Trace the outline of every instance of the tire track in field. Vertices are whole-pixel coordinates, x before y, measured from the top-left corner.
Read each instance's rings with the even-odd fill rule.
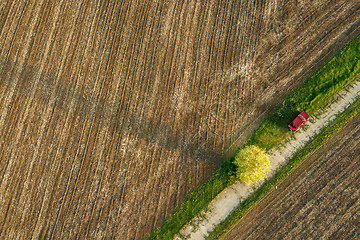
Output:
[[[236,27],[231,27],[229,35],[226,42],[226,46],[230,46],[231,46],[230,48],[229,52],[231,52],[231,54],[229,54],[230,59],[229,62],[239,62],[241,57],[237,57],[237,53],[238,37],[238,33],[241,31],[237,31]],[[237,106],[232,106],[231,102],[231,98],[230,94],[233,94],[237,97],[234,98],[238,98],[238,95],[239,91],[237,90],[238,86],[237,87],[238,84],[235,85],[235,89],[233,92],[229,83],[227,93],[228,102],[227,105],[231,107],[229,111],[235,112],[235,107]],[[234,15],[234,13],[231,15],[234,16],[232,22],[231,26],[237,26],[240,24],[239,19],[239,14],[240,14],[237,10]],[[234,121],[230,121],[232,122],[228,125],[231,125],[231,133],[234,126]],[[224,131],[223,137],[223,141],[225,144],[226,135]],[[227,119],[231,118],[228,112],[226,117],[225,115],[225,119]],[[234,46],[232,46],[231,45],[232,42],[235,42]],[[224,152],[223,146],[221,150],[223,154]],[[237,9],[237,7],[233,7],[233,9]],[[225,125],[226,129],[228,126]],[[222,120],[217,120],[220,121]]]
[[[222,111],[221,107],[217,103],[222,94],[222,88],[218,89],[215,89],[215,91],[211,91],[211,101],[214,108],[213,112],[209,111],[208,114],[208,126],[210,126],[209,132],[212,133],[207,135],[207,141],[210,145],[209,147],[214,151],[215,151],[217,139],[212,136],[217,136],[218,122],[220,122],[215,119],[219,119],[219,115]],[[221,20],[215,22],[220,26],[213,29],[220,29],[216,35],[218,40],[214,44],[214,55],[222,60],[216,63],[222,64],[223,60],[223,56],[218,52],[221,47],[222,42],[220,37],[224,31],[224,20],[227,14],[228,10],[224,12],[220,11],[221,17],[215,17]],[[253,14],[249,14],[252,16],[250,20],[249,28],[244,31],[243,35],[251,35],[251,30],[248,30],[252,27]],[[214,67],[215,76],[216,73],[221,71],[222,67],[216,64]],[[223,2],[224,9],[228,9],[227,5],[230,2]],[[245,10],[251,9],[251,12],[253,12],[254,6],[250,7],[248,6]],[[219,10],[223,9],[219,5]],[[210,143],[212,137],[213,141]],[[221,81],[222,86],[223,81]],[[246,21],[245,27],[247,23]]]
[[[173,95],[171,101],[171,107],[176,109],[175,113],[173,117],[175,124],[171,127],[175,133],[184,123],[184,119],[190,119],[186,116],[193,111],[193,104],[189,95],[189,87],[192,83],[191,73],[192,63],[191,61],[194,57],[193,49],[194,41],[192,28],[197,25],[193,22],[195,17],[195,22],[197,17],[195,16],[196,10],[199,6],[200,3],[196,3],[190,1],[186,3],[186,12],[180,16],[180,20],[183,19],[181,24],[182,28],[181,31],[187,34],[180,34],[178,40],[182,47],[179,50],[179,56],[176,60],[174,65],[182,71],[176,71],[174,78],[182,81],[176,81]],[[174,187],[171,182],[169,188],[169,192],[174,192],[166,200],[168,201],[164,204],[169,207],[165,209],[165,216],[169,214],[169,208],[172,210],[176,201],[176,197],[178,190],[187,192],[187,185],[183,183],[184,179],[189,175],[190,167],[189,165],[185,163],[185,169],[180,165],[174,165],[168,174],[176,174],[177,169],[181,169],[181,174],[176,182]],[[187,145],[186,138],[187,134],[184,134],[179,141],[179,148],[183,148],[186,143]],[[183,156],[178,156],[186,162],[188,157],[187,154]],[[186,54],[180,54],[184,52]]]
[[[6,42],[8,36],[10,36],[9,42],[9,46],[7,47],[2,46],[0,51],[8,49],[7,50],[5,55],[6,56],[2,58],[5,60],[0,59],[1,63],[0,77],[1,75],[2,77],[4,73],[4,69],[5,71],[7,66],[13,63],[9,63],[9,54],[10,54],[13,47],[15,36],[17,36],[18,31],[19,29],[19,25],[22,21],[23,15],[25,8],[28,4],[29,0],[24,6],[18,18],[18,22],[15,26],[13,31],[13,35],[9,34],[4,38],[4,42]],[[1,94],[2,94],[1,99],[1,103],[5,102],[5,98],[6,94],[5,93],[7,89],[12,87],[10,85],[9,87],[10,81],[5,81],[5,86],[2,87]],[[9,77],[10,76],[5,76],[0,78],[0,83],[3,83],[3,79],[8,79]],[[17,62],[18,55],[16,54],[14,58],[14,62]],[[8,66],[9,69],[9,73],[12,69],[12,66]],[[4,55],[4,52],[1,52],[1,55]],[[0,147],[2,143],[3,142],[0,142]],[[0,115],[3,116],[3,113]],[[10,30],[7,32],[11,32]],[[21,7],[17,8],[20,9],[20,8]],[[15,12],[18,13],[18,12],[19,11]],[[5,28],[4,31],[6,30]]]
[[[195,39],[199,39],[199,41],[194,41],[193,51],[194,53],[195,59],[200,59],[203,57],[201,52],[202,46],[202,40],[205,33],[206,24],[200,24],[206,21],[205,20],[209,13],[209,8],[210,1],[209,1],[200,6],[200,15],[196,21],[195,25],[197,26]],[[195,183],[204,178],[203,168],[200,163],[200,161],[196,161],[193,168],[189,157],[187,157],[190,171],[192,170],[187,177],[190,181],[189,186],[194,182]],[[201,90],[204,84],[202,80],[198,81],[193,81],[193,85],[192,89],[195,90],[189,96],[197,96],[194,100],[195,104],[195,109],[199,109],[202,113],[203,106]],[[193,60],[192,78],[196,78],[196,76],[200,76],[205,65],[201,62],[198,64],[194,64],[194,60]],[[198,124],[196,124],[202,120],[196,114],[193,116],[192,123],[196,130]],[[198,145],[199,139],[199,135],[197,134],[201,131],[197,131],[195,135],[189,138],[191,142],[196,138],[196,142],[195,145]],[[177,205],[181,197],[182,188],[178,188],[176,199],[177,199]],[[190,176],[196,176],[196,179],[192,179]],[[199,153],[197,157],[201,157]],[[200,112],[199,115],[203,115]]]
[[[103,195],[106,193],[101,193],[102,195],[98,192],[96,197],[95,200],[96,206],[94,203],[93,210],[95,212],[96,212],[97,219],[101,216],[102,210],[103,210],[100,206],[102,205],[99,199],[102,199],[104,202],[105,197]],[[110,168],[106,168],[108,169],[102,173],[101,179],[110,179],[114,178],[114,173],[109,172]],[[89,229],[94,225],[96,225],[97,220],[96,221],[94,224],[93,220],[92,221],[93,217],[91,219],[92,222],[88,224],[85,234],[86,237],[89,233]],[[111,186],[109,187],[109,180],[106,180],[106,182],[101,184],[105,185],[106,191],[111,191],[109,188],[111,188]],[[126,75],[129,76],[132,69],[132,68],[128,67]],[[126,46],[126,48],[133,49],[135,46],[132,44]],[[132,13],[126,16],[130,16],[133,18],[135,13],[131,12]],[[131,58],[128,64],[132,64],[133,61],[137,62]],[[102,234],[97,231],[97,232],[93,233],[97,235],[94,236],[100,236],[97,234]],[[134,82],[131,83],[131,88],[134,88]],[[126,107],[127,108],[131,107],[130,106],[127,102]],[[128,154],[123,157],[129,156],[129,158],[133,158]],[[123,91],[128,91],[129,89],[124,88]],[[128,35],[129,39],[132,37]],[[111,159],[115,160],[114,158]],[[124,61],[126,61],[125,58]],[[111,201],[111,200],[112,199],[108,200]]]
[[[197,116],[195,113],[195,119],[198,119],[198,125],[194,129],[198,129],[196,133],[192,138],[194,141],[196,138],[196,145],[199,146],[199,152],[195,154],[200,159],[196,161],[196,167],[197,171],[195,175],[200,177],[196,178],[194,182],[195,184],[205,178],[206,174],[206,170],[204,165],[201,160],[205,158],[205,151],[203,151],[205,144],[200,144],[207,137],[199,135],[203,131],[201,126],[205,125],[207,130],[208,129],[207,125],[203,124],[208,119],[201,119],[200,116],[205,115],[206,111],[204,107],[209,98],[208,95],[210,70],[206,63],[206,59],[210,60],[211,55],[208,54],[209,48],[211,38],[206,38],[209,34],[213,21],[211,17],[213,14],[214,8],[217,4],[213,1],[209,1],[209,3],[205,5],[206,11],[203,11],[203,19],[204,24],[202,25],[201,32],[198,38],[199,40],[198,49],[199,63],[197,64],[198,68],[198,74],[194,76],[197,79],[199,79],[199,85],[201,90],[204,86],[204,91],[199,90],[199,96],[198,100],[199,104],[197,107],[199,113]]]
[[[4,19],[4,15],[10,11],[3,10],[6,9],[6,5],[8,8],[10,4],[10,6],[14,6],[9,3],[11,2],[5,2],[5,1],[1,4],[0,9],[0,29],[3,29],[4,22],[6,22],[7,18],[6,16]],[[1,30],[0,32],[0,37],[1,35]],[[7,5],[8,3],[9,5]]]
[[[215,116],[213,115],[216,119],[214,128],[214,135],[217,136],[218,134],[216,130],[218,129],[225,128],[220,124],[226,124],[218,120],[226,118],[226,113],[227,113],[226,109],[228,106],[228,102],[230,98],[228,97],[230,93],[231,92],[227,91],[223,93],[224,89],[225,88],[221,89],[220,90],[219,96],[223,97],[223,98],[227,99],[226,104],[226,106],[224,103],[224,110],[221,105],[218,108],[215,114]],[[228,29],[233,24],[229,15],[229,13],[227,13],[225,18],[230,18],[230,24],[228,24],[228,28],[225,30],[221,30],[226,32],[225,36],[229,37]],[[213,139],[212,147],[213,151],[215,151],[220,147],[215,143],[219,142],[218,139]],[[226,49],[226,45],[227,39],[225,37],[223,42],[219,42],[220,47],[217,48],[219,49]],[[220,143],[222,143],[221,152],[222,154],[223,152],[224,136],[226,135],[226,131],[221,131],[223,132],[222,137]],[[225,56],[226,52],[224,50],[220,56],[218,57],[222,59],[223,60],[219,63],[223,63]],[[252,36],[252,31],[251,29],[249,33],[245,32],[250,36],[249,41],[250,43],[250,39]],[[255,5],[251,8],[255,13],[256,9],[256,4],[254,4]],[[252,20],[256,21],[252,17],[249,29],[253,25]],[[228,90],[230,89],[230,85],[228,85]],[[225,68],[221,65],[221,69]],[[225,7],[228,9],[230,7]],[[232,7],[229,9],[232,10]],[[218,34],[221,35],[221,32]],[[223,23],[220,25],[224,25]]]
[[[238,78],[239,81],[235,81],[235,86],[234,86],[236,99],[240,98],[244,93],[243,89],[244,89],[245,80],[248,73],[248,66],[244,63],[243,59],[245,58],[243,55],[244,48],[243,45],[246,35],[240,33],[242,32],[238,29],[242,29],[244,25],[245,26],[246,26],[246,19],[242,21],[242,15],[244,15],[244,19],[246,14],[241,14],[242,11],[239,11],[239,14],[237,20],[237,24],[238,28],[234,34],[235,35],[236,43],[234,46],[234,50],[233,55],[236,56],[240,56],[236,58],[233,61],[239,63],[238,66],[233,67],[229,68],[235,70],[235,72],[239,72],[241,73],[239,77]],[[239,111],[238,117],[233,121],[235,122],[239,121],[238,120],[243,118],[245,114],[245,112]],[[242,102],[241,100],[239,105],[244,106],[243,101]],[[248,7],[244,8],[240,6],[240,9],[248,9]],[[226,73],[225,76],[229,74],[230,73]],[[241,23],[245,21],[245,23],[243,24]],[[239,52],[237,46],[239,46]],[[229,83],[229,87],[230,89],[230,85]],[[223,118],[222,120],[225,122]],[[231,77],[231,72],[230,75]]]
[[[243,59],[248,59],[249,51],[254,48],[249,47],[251,42],[251,37],[253,36],[252,32],[253,30],[252,26],[255,25],[257,28],[257,21],[261,18],[257,19],[254,16],[250,22],[249,29],[250,33],[246,34],[243,34],[244,37],[247,36],[247,35],[251,36],[247,42],[247,48],[245,48],[246,44],[244,46],[244,38],[241,42],[241,51],[242,53],[243,49],[249,49],[245,52],[241,54]],[[242,95],[245,95],[251,98],[251,91],[249,96],[247,89],[249,89],[247,85],[245,84],[250,84],[249,86],[255,85],[248,79],[250,79],[247,75],[248,70],[244,69],[246,70],[241,70],[244,74],[245,75],[240,77],[242,81],[237,81],[243,85],[239,87],[239,88],[243,90]],[[240,66],[230,67],[231,71],[224,74],[225,79],[226,78],[230,78],[230,83],[227,83],[227,86],[230,90],[231,82],[238,77],[231,72],[238,72],[240,71],[235,69],[239,67]],[[217,116],[215,118],[217,122],[223,121],[224,126],[221,126],[225,129],[229,128],[228,127],[227,125],[232,125],[232,123],[225,124],[226,120],[226,118]],[[251,16],[252,15],[256,14],[254,13],[259,11],[257,4],[255,2],[253,8],[247,7],[244,8],[247,9],[253,9]],[[219,106],[225,108],[228,108],[228,106],[222,105]],[[224,147],[224,143],[221,139],[220,143]],[[240,119],[244,116],[239,116],[238,119]],[[260,12],[262,11],[260,8]],[[225,93],[221,93],[222,95]],[[226,93],[229,94],[229,92]]]
[[[204,36],[204,42],[203,44],[205,48],[201,53],[201,57],[205,62],[203,67],[205,70],[201,76],[195,77],[199,79],[204,78],[204,82],[205,88],[203,93],[204,97],[201,106],[201,115],[206,117],[202,119],[200,123],[197,128],[200,130],[197,133],[197,143],[200,148],[196,154],[200,157],[199,162],[201,169],[203,179],[207,177],[207,167],[204,163],[204,159],[208,158],[208,154],[204,150],[207,144],[206,143],[210,144],[209,139],[212,134],[213,136],[213,130],[212,126],[213,122],[210,117],[209,110],[206,108],[213,109],[214,101],[214,94],[213,90],[217,90],[211,85],[212,77],[215,73],[217,68],[217,64],[212,64],[209,66],[207,66],[206,61],[210,62],[214,62],[214,59],[216,59],[216,54],[217,50],[216,47],[219,37],[216,33],[216,28],[220,27],[219,24],[220,19],[219,15],[222,14],[221,10],[227,11],[221,6],[225,3],[222,2],[222,5],[212,2],[207,16],[209,20],[205,19],[205,22],[207,22],[210,24],[206,25],[206,30]],[[195,182],[201,182],[201,178],[195,180]],[[212,168],[213,164],[208,167]]]
[[[198,89],[196,86],[197,82],[193,80],[196,75],[196,70],[194,64],[193,59],[197,59],[199,55],[198,50],[200,47],[199,41],[195,41],[195,39],[199,39],[201,38],[194,35],[198,32],[198,36],[203,36],[204,26],[200,23],[204,22],[202,20],[205,18],[206,14],[204,9],[207,9],[208,2],[205,3],[196,3],[194,11],[194,15],[190,24],[189,30],[191,33],[189,37],[190,44],[191,44],[188,48],[191,53],[187,58],[186,63],[188,63],[185,69],[184,73],[187,79],[191,79],[191,87],[188,87],[187,92],[188,92],[186,100],[183,101],[180,109],[185,109],[179,111],[182,112],[183,118],[187,118],[186,115],[191,115],[186,122],[188,122],[192,128],[196,126],[196,116],[193,116],[194,109],[198,109],[196,101],[193,96],[199,96],[199,94],[193,91]],[[178,183],[179,185],[176,192],[175,198],[173,202],[177,204],[182,197],[182,192],[188,191],[190,183],[188,183],[194,181],[196,182],[198,178],[196,177],[196,180],[191,179],[189,176],[202,176],[204,174],[197,174],[199,167],[199,160],[193,163],[189,155],[185,153],[180,155],[186,162],[185,165],[187,166],[186,173],[182,175],[185,180],[179,179]],[[192,139],[191,134],[187,134],[182,141],[185,148],[192,144],[188,139]],[[196,30],[192,33],[190,30],[192,26],[196,26]],[[167,213],[171,213],[171,210],[167,208]],[[184,119],[180,125],[186,124],[185,123]],[[188,181],[187,184],[183,184],[183,181]],[[174,173],[176,175],[176,167]],[[202,83],[199,81],[200,85]]]
[[[46,122],[51,120],[52,117],[50,116],[50,120],[47,119],[49,116],[48,114],[54,113],[54,109],[52,109],[54,106],[54,96],[55,90],[51,93],[51,91],[49,97],[47,100],[49,104],[46,109],[43,110],[48,113],[44,115],[43,116],[43,120],[42,118],[43,125],[46,125]],[[66,49],[68,49],[69,45],[68,44],[65,48],[65,52],[67,51]],[[55,89],[57,88],[58,86],[59,81],[57,81]],[[54,43],[55,46],[57,44],[55,40]],[[47,129],[48,128],[44,127],[44,132],[46,128]],[[42,209],[38,210],[41,212],[42,212]],[[51,57],[50,57],[48,61],[50,61]],[[41,133],[39,134],[43,134],[45,133]],[[58,74],[61,74],[61,70],[60,73]],[[66,8],[67,7],[63,8],[66,9]],[[66,91],[65,88],[64,90]],[[65,33],[64,35],[66,35]],[[56,113],[56,110],[55,111]]]
[[[172,64],[174,64],[174,66],[178,65],[176,64],[176,62]],[[175,169],[175,167],[172,168]],[[164,199],[167,200],[167,198]],[[177,41],[179,41],[177,40]],[[180,19],[181,20],[181,19]],[[178,39],[178,38],[177,39]]]
[[[176,60],[174,65],[182,71],[176,71],[174,78],[177,79],[181,79],[181,81],[176,81],[173,95],[171,101],[172,106],[170,107],[176,109],[173,119],[177,123],[172,126],[173,131],[177,132],[185,122],[190,122],[190,117],[186,117],[193,112],[193,103],[190,96],[189,97],[190,86],[193,82],[193,78],[191,78],[191,69],[193,65],[191,61],[194,57],[194,53],[192,51],[194,44],[194,38],[192,29],[196,22],[194,22],[198,16],[195,16],[197,8],[201,4],[189,1],[185,7],[187,11],[183,15],[180,19],[183,18],[181,26],[183,27],[181,31],[187,34],[180,34],[180,38],[179,43],[183,43],[179,51],[179,56]],[[177,174],[180,168],[181,174],[176,181],[169,183],[169,193],[165,203],[166,207],[164,213],[164,217],[169,215],[174,207],[177,200],[178,191],[187,192],[189,187],[184,183],[189,175],[190,169],[192,164],[188,161],[188,154],[184,153],[184,156],[177,156],[177,153],[172,153],[173,155],[172,159],[180,158],[184,161],[176,161],[179,163],[186,162],[183,164],[173,165],[171,169],[168,170],[170,175]],[[180,142],[179,147],[181,149],[185,148],[188,143],[186,139],[188,135],[185,133],[182,137],[178,137]],[[180,54],[184,52],[187,54]]]

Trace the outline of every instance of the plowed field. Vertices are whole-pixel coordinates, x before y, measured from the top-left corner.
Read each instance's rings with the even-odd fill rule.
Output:
[[[85,239],[92,238],[143,239],[149,236],[154,227],[160,226],[164,220],[195,186],[210,178],[223,159],[230,155],[249,133],[286,92],[301,84],[303,80],[347,42],[360,32],[360,0],[247,1],[175,1],[83,0],[75,1],[53,0],[1,0],[0,5],[0,239],[75,238]]]
[[[360,219],[359,211],[360,207],[360,125],[360,115],[357,115],[344,129],[308,158],[272,192],[242,218],[227,234],[223,239],[342,239],[358,239],[360,235],[359,227]]]

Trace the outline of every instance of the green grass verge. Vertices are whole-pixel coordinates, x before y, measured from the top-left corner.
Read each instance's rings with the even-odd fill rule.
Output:
[[[287,176],[309,156],[318,149],[324,144],[358,114],[360,113],[360,100],[358,99],[355,103],[346,110],[333,122],[311,141],[298,153],[280,170],[269,180],[261,187],[251,196],[238,207],[232,214],[216,227],[214,231],[210,233],[207,239],[218,239],[231,229],[230,228],[236,224],[246,213],[262,199],[274,189],[276,185],[280,184]]]
[[[360,63],[359,59],[360,53],[360,36],[351,42],[342,50],[330,60],[327,64],[308,80],[299,88],[289,94],[287,98],[270,114],[253,134],[250,138],[246,145],[253,144],[268,150],[279,143],[291,134],[287,128],[287,125],[300,111],[305,110],[311,115],[322,107],[326,106],[331,98],[353,81],[360,73]],[[186,199],[183,203],[176,207],[175,211],[170,217],[166,219],[162,227],[155,230],[149,239],[172,239],[180,230],[185,225],[192,219],[200,214],[217,195],[227,187],[234,183],[236,179],[234,174],[236,169],[233,164],[235,153],[232,158],[225,161],[215,175],[207,182],[196,188]]]
[[[325,108],[329,104],[329,100],[333,97],[341,90],[345,88],[349,83],[353,82],[360,73],[360,36],[348,44],[345,48],[332,58],[329,62],[298,89],[290,93],[289,97],[270,114],[250,138],[249,144],[254,144],[268,150],[282,141],[292,133],[288,131],[287,124],[303,110],[307,111],[311,116],[321,108]]]

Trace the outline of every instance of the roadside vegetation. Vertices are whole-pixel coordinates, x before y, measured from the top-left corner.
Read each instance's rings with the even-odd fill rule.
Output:
[[[224,162],[218,171],[211,180],[199,186],[187,198],[184,202],[177,207],[173,215],[167,219],[162,227],[155,230],[150,239],[171,239],[179,232],[181,228],[197,215],[199,215],[218,194],[237,180],[236,172],[238,167],[234,164],[237,154],[247,146],[254,145],[267,151],[291,135],[287,127],[288,123],[304,109],[311,115],[330,104],[332,99],[335,95],[354,81],[356,77],[360,75],[360,64],[359,60],[360,52],[360,36],[351,42],[314,75],[309,79],[298,89],[288,94],[286,98],[264,121],[253,134],[249,139],[247,143],[240,147],[236,153],[229,159]],[[248,199],[231,215],[212,232],[209,237],[211,239],[216,239],[230,227],[250,208],[260,200],[268,193],[292,171],[307,156],[317,149],[339,130],[359,112],[360,106],[360,101],[357,101],[347,110],[300,152],[290,160],[288,164],[275,174],[273,178],[265,183],[257,192]]]

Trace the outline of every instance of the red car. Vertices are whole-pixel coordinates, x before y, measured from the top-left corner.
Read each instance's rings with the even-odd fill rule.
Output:
[[[291,131],[296,132],[310,117],[310,115],[304,111],[300,113],[288,126]]]

